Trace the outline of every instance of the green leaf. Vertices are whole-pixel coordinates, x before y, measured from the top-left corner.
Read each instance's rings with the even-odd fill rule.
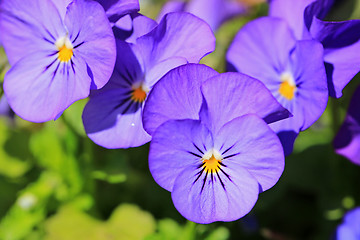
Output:
[[[229,239],[230,235],[229,230],[227,228],[223,227],[219,227],[209,234],[205,239],[206,240],[225,240]]]
[[[16,156],[10,155],[6,150],[7,146],[11,146],[16,147],[18,152],[23,152],[23,148],[26,143],[24,142],[19,143],[18,139],[25,139],[25,134],[21,133],[17,134],[17,145],[7,143],[10,137],[16,133],[12,129],[11,130],[6,122],[6,119],[1,118],[0,121],[0,174],[10,178],[17,178],[24,175],[28,171],[32,165],[27,159],[22,160]]]

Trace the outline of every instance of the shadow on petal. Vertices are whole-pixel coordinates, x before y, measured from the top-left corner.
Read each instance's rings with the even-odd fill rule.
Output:
[[[287,156],[291,154],[293,150],[294,142],[298,134],[294,131],[282,131],[277,134],[280,140],[283,147],[285,156]]]

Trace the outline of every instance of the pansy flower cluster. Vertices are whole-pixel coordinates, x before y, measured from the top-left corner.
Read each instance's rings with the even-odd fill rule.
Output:
[[[162,187],[170,192],[175,208],[186,218],[197,223],[210,223],[216,221],[233,221],[246,215],[254,206],[260,193],[274,186],[284,170],[284,155],[291,154],[296,136],[311,126],[325,111],[329,96],[340,97],[345,86],[360,69],[357,51],[359,47],[360,29],[359,20],[340,22],[322,21],[333,4],[331,0],[270,0],[269,16],[259,18],[248,23],[237,33],[226,54],[229,73],[220,73],[198,62],[205,56],[215,50],[214,32],[226,19],[245,12],[247,8],[241,1],[225,0],[170,2],[159,16],[159,23],[140,14],[138,0],[1,0],[0,7],[1,41],[12,66],[4,78],[4,90],[8,103],[17,115],[29,121],[40,122],[56,119],[75,101],[89,97],[81,117],[88,137],[97,144],[106,148],[126,148],[140,146],[150,141],[149,167],[154,180]],[[359,121],[357,92],[350,107],[349,114],[336,142],[338,152],[359,164]],[[344,148],[341,142],[345,137],[351,145]]]

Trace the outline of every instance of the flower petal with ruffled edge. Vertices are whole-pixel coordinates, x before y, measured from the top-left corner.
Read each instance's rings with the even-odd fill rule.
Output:
[[[259,191],[267,189],[274,185],[283,171],[284,161],[281,145],[275,133],[269,128],[265,122],[255,115],[246,115],[235,119],[224,125],[217,135],[207,129],[199,120],[169,120],[156,129],[150,146],[149,161],[150,170],[155,180],[159,185],[172,192],[172,197],[175,207],[186,218],[197,223],[210,223],[216,221],[233,221],[242,217],[250,211],[257,200]],[[259,163],[267,163],[258,165],[251,162],[252,161]],[[244,158],[249,158],[244,163]]]
[[[154,87],[144,107],[143,121],[145,130],[151,135],[159,125],[171,119],[199,119],[199,113],[205,115],[201,118],[207,123],[207,119],[214,119],[217,129],[227,122],[237,117],[250,113],[255,113],[264,118],[268,123],[280,120],[289,116],[289,112],[281,106],[261,82],[240,73],[229,73],[219,74],[212,69],[204,65],[196,64],[187,64],[171,71],[160,80]],[[203,104],[202,95],[209,104]],[[238,104],[243,101],[247,104]],[[221,114],[216,114],[217,110]],[[207,127],[210,127],[210,122]],[[211,115],[211,118],[207,115]]]
[[[10,64],[13,65],[23,57],[37,51],[46,50],[51,50],[55,49],[53,42],[55,42],[57,38],[65,35],[66,31],[60,11],[56,7],[51,0],[35,0],[31,1],[15,0],[5,0],[0,2],[0,26],[3,46],[6,52]]]
[[[204,102],[200,112],[200,120],[208,126],[215,133],[226,123],[237,117],[251,113],[255,114],[264,119],[267,123],[271,123],[277,121],[287,118],[292,115],[285,108],[281,106],[264,84],[258,80],[241,73],[224,73],[213,77],[202,83],[201,91],[204,98]]]
[[[196,64],[186,64],[170,71],[154,86],[148,98],[144,108],[143,121],[145,130],[151,135],[153,134],[157,127],[158,127],[165,122],[172,119],[199,119],[199,113],[202,101],[202,97],[200,89],[201,84],[207,79],[220,74],[206,65]]]
[[[126,15],[117,21],[113,27],[114,34],[117,40],[118,39],[123,40],[130,43],[136,43],[136,39],[150,32],[158,25],[157,22],[143,15],[137,13],[134,13]]]
[[[278,81],[279,76],[279,72],[287,68],[289,60],[289,54],[294,48],[296,40],[292,32],[289,28],[286,22],[277,18],[263,17],[252,21],[247,24],[238,32],[230,46],[226,55],[230,70],[241,72],[260,80],[266,85],[271,92],[279,90],[277,84],[272,84]],[[259,65],[261,62],[261,72],[259,69]]]
[[[339,22],[327,21],[323,21],[333,4],[335,0],[308,0],[304,1],[290,0],[271,0],[269,15],[275,17],[284,19],[295,33],[297,40],[314,39],[321,42],[324,48],[324,58],[328,82],[328,88],[330,96],[338,98],[342,96],[342,90],[355,75],[359,72],[360,68],[359,58],[355,53],[359,51],[360,45],[360,20],[352,20]]]
[[[327,83],[324,63],[323,62],[323,49],[321,44],[315,40],[296,41],[292,35],[291,31],[283,20],[275,18],[266,17],[255,20],[249,23],[238,33],[227,54],[227,58],[231,65],[238,71],[249,75],[263,82],[277,100],[287,109],[292,113],[293,117],[271,124],[271,126],[279,135],[282,141],[286,155],[291,154],[293,144],[289,144],[289,140],[294,140],[299,132],[305,130],[317,120],[326,108],[328,96]],[[276,31],[268,31],[268,29],[276,29]],[[259,42],[255,46],[254,42]]]
[[[281,104],[293,114],[292,118],[282,120],[271,124],[270,126],[278,135],[284,147],[285,154],[288,155],[293,151],[293,144],[299,132],[305,130],[311,126],[314,122],[318,120],[326,108],[328,99],[328,94],[325,70],[322,60],[323,52],[321,44],[312,40],[307,40],[305,41],[298,41],[295,48],[290,57],[290,63],[292,75],[296,86],[296,90],[293,99],[290,100],[281,95],[279,91],[273,92],[273,94]],[[281,86],[281,81],[278,81],[278,86]]]
[[[154,67],[160,63],[173,57],[183,57],[190,63],[198,63],[200,59],[211,52],[215,49],[215,38],[209,26],[202,20],[189,13],[180,12],[182,13],[170,13],[165,16],[156,28],[155,28],[149,33],[137,39],[133,49],[136,56],[140,63],[142,68],[145,73],[151,72]],[[153,79],[149,79],[146,75],[146,81],[154,83]],[[172,68],[168,68],[164,73],[170,70],[177,66],[172,66]]]
[[[82,118],[87,135],[98,145],[109,148],[125,148],[139,146],[147,142],[152,138],[144,131],[141,119],[142,110],[144,102],[132,100],[133,86],[139,83],[143,80],[143,75],[140,66],[129,45],[123,41],[117,40],[117,55],[119,60],[116,63],[114,72],[108,83],[105,87],[93,93],[90,98],[84,109]]]
[[[4,90],[10,105],[17,115],[27,120],[35,122],[42,122],[57,118],[72,103],[89,95],[90,88],[100,88],[107,82],[111,74],[115,60],[115,46],[114,37],[110,25],[103,9],[98,3],[80,0],[73,2],[68,6],[64,24],[55,6],[49,13],[49,8],[41,8],[37,11],[30,11],[23,14],[29,18],[29,22],[23,22],[22,29],[33,28],[28,32],[40,30],[33,38],[43,42],[26,55],[16,62],[6,75],[4,81]],[[7,21],[22,26],[15,14],[8,14]],[[56,17],[60,21],[44,24],[45,20],[40,22],[42,18],[48,19]],[[6,33],[10,36],[16,36],[15,29],[8,28]],[[32,19],[36,19],[33,25],[28,26]],[[48,6],[54,6],[50,1]],[[2,18],[2,24],[6,24]]]
[[[313,17],[324,18],[330,9],[333,3],[333,0],[300,0],[302,1],[294,0],[270,0],[269,9],[269,16],[284,19],[288,24],[294,33],[296,39],[301,40],[311,39],[311,35],[309,34],[309,30],[312,23]]]
[[[139,146],[151,140],[150,137],[143,128],[142,123],[142,109],[147,100],[148,95],[155,83],[170,70],[176,67],[192,61],[198,61],[200,57],[206,55],[210,45],[205,42],[205,46],[194,41],[200,36],[189,32],[189,29],[195,30],[194,27],[206,37],[213,38],[213,34],[205,22],[187,13],[180,13],[178,14],[169,14],[159,25],[146,35],[137,39],[135,44],[128,44],[119,40],[117,42],[117,61],[114,73],[109,82],[104,88],[94,94],[84,109],[83,118],[85,129],[90,138],[100,145],[109,148],[123,148]],[[148,53],[147,57],[154,61],[142,61],[145,59],[133,53]],[[176,41],[170,34],[175,31],[181,31],[175,33],[183,36]],[[151,49],[145,43],[158,47]],[[130,111],[126,106],[132,106]],[[158,33],[163,34],[160,39]],[[108,101],[107,107],[101,106],[106,105],[106,101]],[[119,95],[115,97],[117,91]],[[128,135],[125,133],[129,131]],[[209,30],[208,34],[205,33]]]
[[[352,162],[356,164],[360,165],[360,111],[359,113],[360,105],[360,87],[358,87],[354,93],[351,100],[348,111],[343,124],[341,127],[334,140],[334,146],[336,153],[341,155],[347,158]]]
[[[308,31],[305,27],[304,18],[304,12],[306,7],[310,4],[317,0],[270,0],[269,9],[269,16],[284,19],[292,30],[297,39],[302,39],[304,35],[304,31]],[[306,32],[305,35],[309,35]]]
[[[69,5],[65,19],[65,23],[67,27],[69,36],[76,51],[74,51],[74,57],[83,59],[86,63],[87,67],[87,71],[92,82],[91,85],[91,89],[100,89],[107,83],[112,73],[115,63],[116,58],[115,49],[116,48],[115,43],[114,36],[110,28],[110,26],[99,4],[92,2],[85,2],[81,0],[78,0]]]
[[[316,18],[314,18],[311,28],[311,33],[313,37],[322,43],[325,50],[324,55],[324,59],[327,72],[329,92],[330,96],[338,98],[342,96],[342,91],[349,82],[360,70],[360,59],[356,53],[360,51],[360,20],[352,20],[340,22],[332,22],[322,21]]]
[[[137,0],[94,0],[96,1],[102,5],[105,10],[108,17],[110,21],[114,23],[122,17],[127,14],[134,12],[138,12],[140,9],[139,1]]]

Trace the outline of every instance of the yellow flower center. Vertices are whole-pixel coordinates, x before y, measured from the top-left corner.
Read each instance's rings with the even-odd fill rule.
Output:
[[[73,48],[72,44],[67,36],[61,38],[56,41],[55,45],[58,51],[58,60],[62,62],[69,62],[71,59],[73,55]]]
[[[58,55],[58,59],[62,62],[69,62],[71,59],[73,55],[73,49],[70,49],[65,46],[65,45],[60,49],[59,50]]]
[[[214,172],[218,172],[220,170],[220,166],[221,160],[219,160],[213,155],[208,159],[204,159],[203,162],[205,170],[205,171],[209,173]]]
[[[279,90],[278,90],[281,95],[288,100],[292,100],[293,99],[297,88],[296,87],[295,83],[291,74],[287,73],[283,73],[281,76],[282,83],[280,85]]]
[[[133,101],[141,103],[145,101],[147,94],[148,91],[145,89],[144,88],[144,87],[140,85],[141,86],[135,87],[134,86],[131,94],[131,100],[133,100]]]

